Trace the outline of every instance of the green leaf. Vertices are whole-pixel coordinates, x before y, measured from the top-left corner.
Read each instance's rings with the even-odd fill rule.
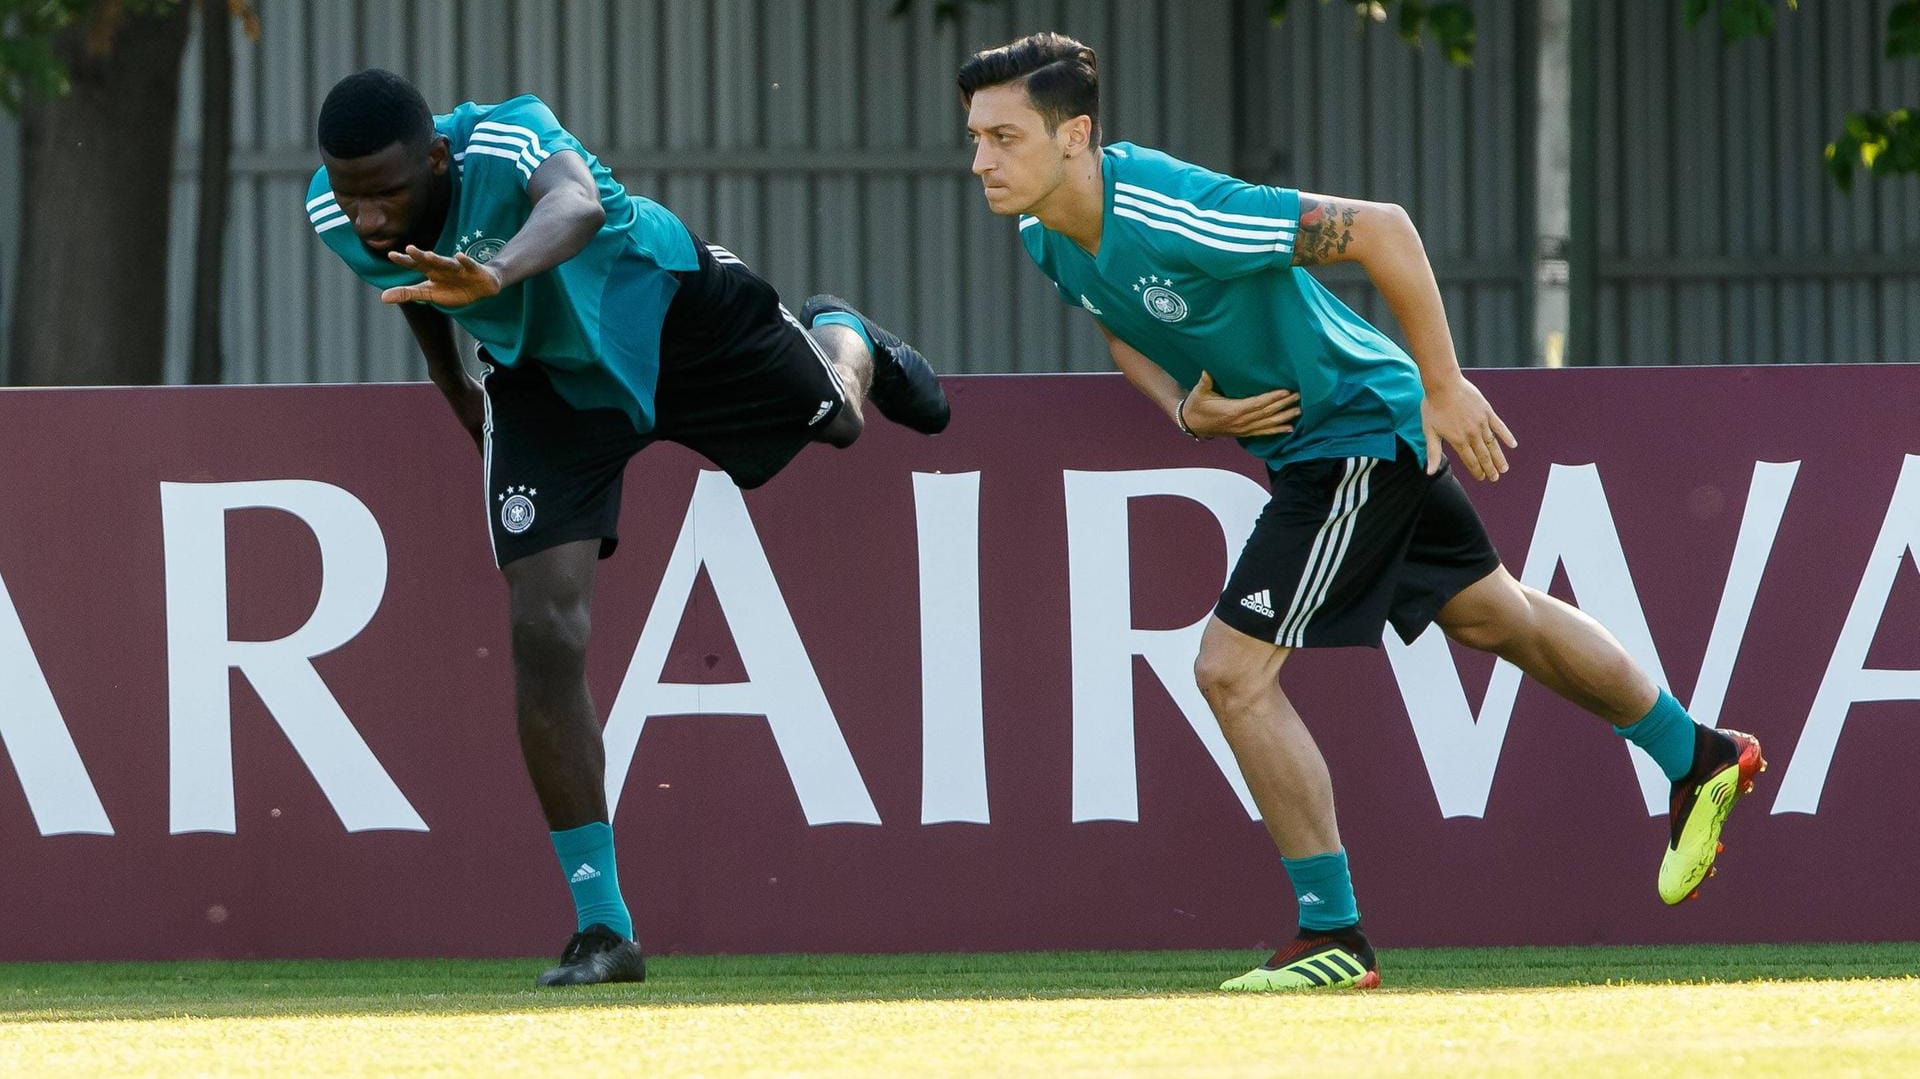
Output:
[[[1431,31],[1442,50],[1456,66],[1471,66],[1475,39],[1473,14],[1467,4],[1456,0],[1430,4],[1422,0],[1401,0],[1397,21],[1397,31],[1400,37],[1411,45],[1418,46],[1423,43],[1425,33]],[[1362,8],[1362,26],[1367,22]]]
[[[7,0],[0,3],[0,107],[16,112],[27,97],[33,95],[52,97],[64,95],[70,90],[67,70],[52,50],[52,35],[71,21],[86,0]]]
[[[1423,42],[1425,34],[1430,31],[1449,60],[1457,66],[1470,66],[1475,43],[1473,15],[1466,0],[1445,0],[1438,2],[1417,0],[1345,0],[1352,5],[1357,21],[1362,29],[1392,13],[1398,35],[1410,44],[1417,46]],[[1291,12],[1290,0],[1266,0],[1267,19],[1271,25],[1280,26]]]
[[[1887,21],[1888,42],[1886,52],[1887,59],[1920,56],[1920,0],[1901,0],[1889,10]]]
[[[1474,14],[1465,2],[1450,2],[1432,5],[1429,22],[1441,47],[1456,66],[1470,66],[1476,41]]]
[[[1398,31],[1403,40],[1416,46],[1422,43],[1422,28],[1427,13],[1425,4],[1419,0],[1402,0],[1398,21]]]
[[[1719,20],[1724,44],[1731,45],[1748,37],[1772,35],[1776,24],[1776,0],[1721,0]],[[1682,0],[1681,12],[1683,24],[1691,30],[1712,8],[1714,0]],[[1798,10],[1798,0],[1786,0],[1788,8]]]
[[[1826,166],[1842,192],[1849,192],[1856,165],[1877,176],[1920,173],[1920,125],[1915,108],[1903,108],[1884,113],[1860,112],[1850,114],[1844,119],[1842,134],[1826,148]]]
[[[966,0],[934,0],[932,7],[935,24],[959,20],[962,13],[962,8]],[[891,12],[892,16],[899,17],[907,14],[914,5],[914,0],[895,0]]]
[[[1750,36],[1770,36],[1774,29],[1774,14],[1771,0],[1723,0],[1721,19],[1723,42],[1730,45]]]
[[[1853,174],[1853,162],[1857,147],[1850,146],[1844,138],[1838,142],[1828,144],[1824,150],[1825,165],[1836,186],[1845,194],[1850,194]]]
[[[1915,123],[1912,109],[1900,109],[1885,115],[1886,125],[1886,146],[1874,165],[1876,173],[1920,173],[1920,123]]]

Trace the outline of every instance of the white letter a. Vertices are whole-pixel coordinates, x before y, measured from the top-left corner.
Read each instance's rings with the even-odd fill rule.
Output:
[[[689,510],[606,725],[606,795],[610,816],[617,803],[649,715],[765,715],[809,824],[844,823],[880,824],[880,819],[809,660],[739,491],[722,472],[702,471]],[[663,683],[659,679],[701,565],[706,567],[749,679],[731,684]]]

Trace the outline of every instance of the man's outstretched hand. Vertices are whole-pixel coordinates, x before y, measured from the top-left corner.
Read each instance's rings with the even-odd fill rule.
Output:
[[[501,290],[501,281],[494,271],[463,253],[450,258],[410,245],[403,251],[390,252],[387,257],[395,265],[422,273],[427,280],[417,284],[386,289],[380,294],[383,302],[391,305],[423,300],[445,307],[461,307],[498,294]]]

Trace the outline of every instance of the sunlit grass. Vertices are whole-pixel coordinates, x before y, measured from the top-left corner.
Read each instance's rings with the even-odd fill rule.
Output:
[[[529,986],[539,961],[392,961],[140,964],[29,964],[0,967],[0,1075],[539,1075],[543,1074],[1041,1076],[1242,1074],[1535,1075],[1710,1074],[1738,1067],[1742,1075],[1920,1074],[1920,945],[1408,950],[1382,953],[1386,989],[1370,993],[1242,998],[1211,989],[1259,957],[1244,953],[1199,952],[817,957],[665,957],[652,961],[649,984],[539,992]]]

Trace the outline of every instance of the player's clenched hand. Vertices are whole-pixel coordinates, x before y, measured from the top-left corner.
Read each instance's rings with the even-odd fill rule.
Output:
[[[1245,398],[1229,398],[1217,392],[1210,374],[1203,371],[1199,380],[1187,396],[1180,412],[1189,430],[1198,437],[1230,436],[1235,437],[1255,437],[1290,432],[1300,413],[1298,392],[1288,389],[1280,389]]]
[[[385,289],[380,296],[384,303],[395,304],[417,301],[427,301],[446,307],[460,307],[497,294],[501,291],[501,281],[494,271],[463,253],[450,258],[410,245],[404,251],[390,252],[387,257],[393,264],[422,273],[427,280],[418,284]]]
[[[1506,448],[1517,448],[1517,441],[1478,389],[1463,377],[1457,377],[1448,384],[1428,391],[1422,405],[1422,419],[1427,445],[1427,470],[1429,474],[1437,473],[1443,459],[1441,441],[1453,447],[1463,464],[1475,479],[1496,481],[1509,467],[1500,444],[1504,441]]]

